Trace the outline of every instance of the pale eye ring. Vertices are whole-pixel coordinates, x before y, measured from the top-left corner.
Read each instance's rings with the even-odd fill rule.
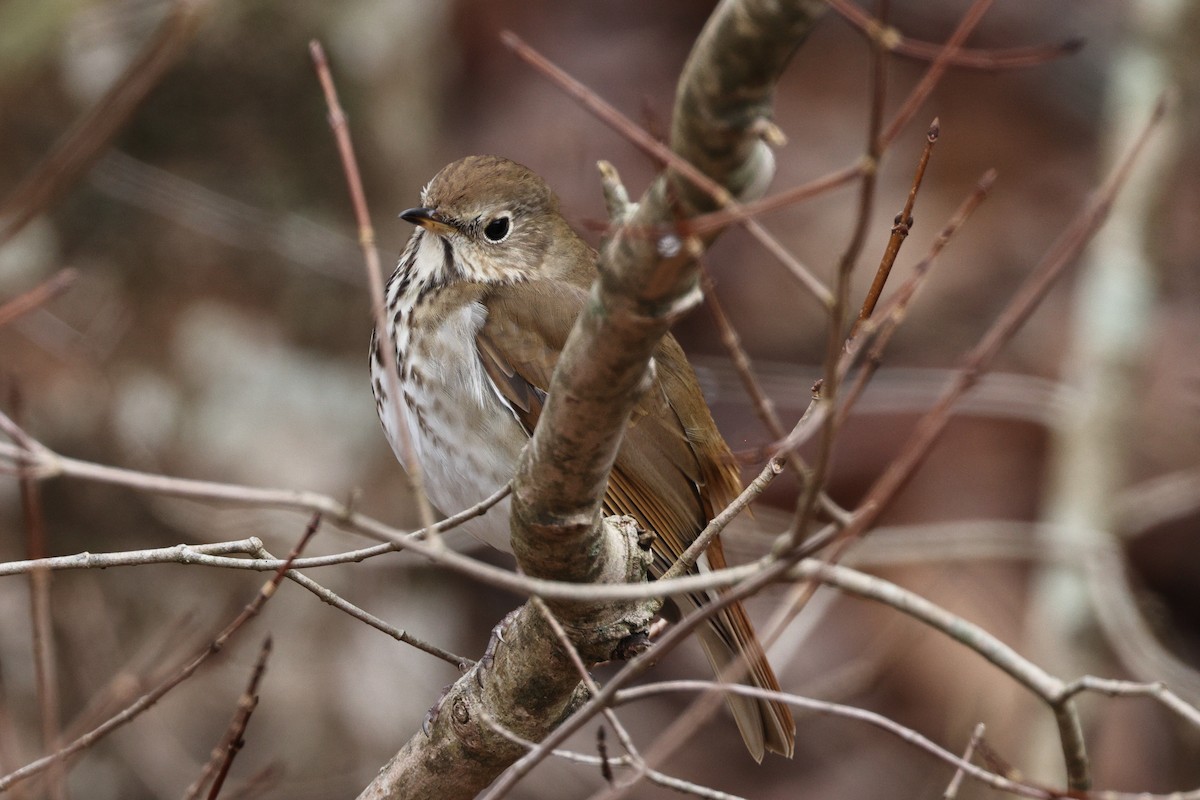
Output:
[[[499,243],[507,239],[511,232],[512,228],[511,218],[506,214],[502,214],[490,220],[483,228],[483,235],[490,243]]]

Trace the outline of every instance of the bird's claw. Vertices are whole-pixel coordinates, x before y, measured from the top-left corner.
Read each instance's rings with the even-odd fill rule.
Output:
[[[442,688],[434,705],[430,707],[423,718],[421,725],[421,729],[428,739],[431,735],[432,725],[436,722],[443,704],[453,684],[448,684]]]
[[[493,629],[486,649],[478,664],[475,674],[477,684],[482,688],[483,682],[483,673],[492,667],[500,645],[507,643],[504,638],[504,632],[515,618],[519,610],[513,610],[507,614]]]

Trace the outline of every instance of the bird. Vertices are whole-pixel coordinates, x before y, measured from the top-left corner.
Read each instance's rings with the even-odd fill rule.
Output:
[[[389,325],[395,352],[382,353],[380,331],[373,331],[369,361],[377,410],[387,436],[400,461],[405,464],[403,429],[418,457],[430,501],[448,514],[473,506],[510,481],[545,404],[554,367],[597,274],[597,254],[561,215],[556,195],[542,178],[525,166],[500,156],[476,155],[448,164],[421,190],[420,204],[399,216],[416,227],[385,287],[385,324]],[[616,459],[603,501],[605,514],[628,514],[653,535],[651,575],[660,576],[742,488],[736,464],[707,407],[694,372],[678,342],[668,332],[654,351],[653,383],[635,409]],[[717,674],[738,656],[747,658],[741,683],[779,692],[779,684],[743,607],[734,602],[698,629],[698,639]],[[725,697],[750,755],[760,763],[766,751],[792,757],[796,728],[785,703],[728,693]],[[498,508],[463,525],[473,536],[510,553],[507,499]],[[693,572],[726,566],[719,537],[715,538]],[[402,404],[388,397],[385,358],[395,359]],[[711,592],[676,601],[696,608],[718,595]]]

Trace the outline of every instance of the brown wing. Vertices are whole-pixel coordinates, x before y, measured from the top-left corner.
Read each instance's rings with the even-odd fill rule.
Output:
[[[492,289],[482,300],[488,312],[484,323],[477,335],[477,349],[484,368],[500,393],[508,402],[528,433],[532,434],[543,407],[553,370],[576,318],[586,299],[587,291],[561,281],[530,281]]]
[[[703,401],[693,373],[675,339],[667,335],[655,352],[656,382],[634,409],[629,429],[616,460],[605,500],[606,513],[628,514],[656,533],[661,541],[654,571],[661,572],[683,552],[706,522],[741,490],[734,462]],[[489,313],[477,337],[477,349],[486,372],[530,434],[540,416],[553,370],[576,317],[588,298],[586,289],[561,281],[531,281],[493,289],[482,299]],[[718,542],[710,551],[710,558],[720,567],[724,562]]]
[[[655,351],[656,382],[636,406],[612,471],[604,500],[605,513],[630,515],[655,534],[653,571],[657,576],[679,557],[706,523],[740,492],[741,485],[730,451],[714,424],[692,370],[677,342],[668,334]],[[528,432],[532,433],[543,407],[552,372],[576,317],[587,299],[587,289],[560,281],[535,281],[494,289],[483,299],[489,314],[476,339],[483,366]],[[741,604],[733,604],[714,617],[700,632],[700,640],[715,670],[719,672],[739,657],[745,657],[750,669],[742,682],[776,691],[780,688]],[[728,701],[751,754],[760,761],[766,748],[791,757],[794,741],[794,724],[786,705],[730,695]],[[718,569],[726,565],[719,538],[706,550],[710,566]],[[687,605],[703,605],[708,598],[702,595],[688,598]]]

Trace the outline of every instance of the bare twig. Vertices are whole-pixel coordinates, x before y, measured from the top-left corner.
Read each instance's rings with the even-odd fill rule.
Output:
[[[220,762],[211,788],[208,794],[208,800],[216,800],[227,776],[233,761],[237,754],[244,745],[243,737],[250,718],[258,703],[258,686],[265,672],[266,664],[271,648],[271,640],[269,635],[264,641],[247,687],[238,702],[238,709],[229,727]]]
[[[0,778],[0,791],[4,791],[16,783],[44,771],[53,765],[91,746],[116,729],[131,721],[188,678],[211,657],[222,651],[231,637],[261,611],[264,604],[274,595],[290,564],[300,553],[317,531],[321,515],[315,514],[298,543],[285,562],[246,607],[203,649],[161,683],[97,727],[60,749]]]
[[[670,776],[653,769],[647,769],[644,776],[650,782],[673,790],[682,794],[689,794],[709,800],[745,800],[745,798]],[[605,765],[629,768],[632,760],[630,757],[610,758],[591,756],[567,750],[558,749],[553,752],[553,756],[578,763],[598,766],[603,772]],[[502,727],[493,720],[488,719],[489,726],[510,741],[519,744],[527,750],[533,749],[536,744],[519,736],[515,733]]]
[[[824,489],[837,431],[837,417],[828,411],[836,404],[841,381],[837,368],[845,336],[845,325],[849,312],[849,293],[851,277],[865,242],[875,200],[878,168],[886,145],[880,135],[886,95],[886,51],[880,46],[871,46],[870,52],[871,88],[865,152],[862,161],[866,166],[860,178],[857,209],[849,240],[837,263],[833,300],[827,324],[823,379],[819,388],[814,390],[813,405],[823,412],[820,420],[821,436],[814,465],[797,500],[789,536],[792,546],[800,546],[807,532],[819,495]],[[885,14],[888,7],[886,2],[881,2],[880,11]]]
[[[739,337],[717,296],[710,272],[701,258],[701,277],[705,300],[723,344],[757,415],[775,441],[786,439],[787,434],[777,413],[773,402],[762,387],[755,373],[749,357],[742,345]],[[809,468],[794,447],[783,452],[795,473],[803,480],[809,476]],[[821,491],[819,497],[820,506],[834,519],[845,521],[846,512],[831,499],[826,492]]]
[[[42,749],[48,753],[58,747],[60,735],[60,708],[57,675],[57,663],[50,590],[51,573],[44,569],[33,569],[29,573],[31,632],[36,690],[41,720]],[[44,558],[47,549],[44,513],[38,485],[32,478],[23,475],[19,480],[20,496],[26,531],[27,554],[33,562]],[[48,793],[55,800],[65,800],[67,793],[63,765],[57,762],[48,772]],[[15,384],[12,390],[12,403],[18,414],[21,406],[21,397]]]
[[[226,800],[257,800],[269,794],[271,789],[279,783],[284,771],[283,767],[278,763],[271,763],[258,770],[242,781],[238,787],[227,795]]]
[[[588,691],[594,694],[598,692],[599,688],[565,629],[544,600],[535,596],[530,600],[541,614],[566,652]],[[635,766],[640,772],[644,772],[647,767],[629,733],[612,708],[606,708],[603,713]]]
[[[993,0],[975,0],[964,15],[949,39],[941,49],[922,78],[910,93],[901,108],[881,135],[883,147],[890,144],[922,105],[951,64],[951,60],[959,51],[962,45],[990,7]]]
[[[244,744],[243,738],[248,722],[258,703],[258,687],[266,668],[266,664],[272,647],[271,637],[267,636],[264,640],[252,671],[250,681],[238,701],[235,713],[228,726],[196,780],[185,793],[184,800],[196,800],[205,787],[213,780],[212,787],[208,795],[209,800],[215,800],[220,791],[234,757]]]
[[[900,287],[887,305],[882,318],[871,324],[860,318],[860,332],[870,328],[867,338],[874,341],[857,341],[850,344],[848,353],[842,357],[842,374],[849,369],[851,363],[862,349],[869,347],[866,361],[842,399],[839,408],[839,426],[843,423],[882,362],[883,351],[907,313],[910,304],[918,289],[922,286],[938,257],[952,238],[987,195],[995,179],[995,170],[989,170],[980,180],[971,194],[966,198],[939,233],[926,256],[914,267],[913,273]],[[800,441],[788,442],[794,448]]]
[[[423,651],[455,666],[461,672],[465,672],[474,662],[470,659],[453,653],[387,623],[381,619],[356,606],[293,568],[286,571],[286,577],[311,592],[324,602],[369,625],[403,643]],[[260,544],[253,554],[268,563],[276,561]]]
[[[538,595],[546,599],[581,600],[642,599],[688,593],[729,585],[758,568],[746,566],[649,585],[621,584],[594,586],[532,578],[509,571],[422,541],[424,529],[407,533],[358,512],[351,512],[333,498],[315,493],[265,489],[176,478],[117,468],[58,456],[16,427],[10,432],[19,435],[30,449],[0,443],[0,457],[20,458],[23,453],[33,452],[39,460],[28,471],[40,478],[52,475],[65,475],[165,494],[283,508],[313,509],[317,514],[331,508],[338,526],[380,540],[383,544],[346,553],[300,560],[303,566],[312,567],[359,561],[394,550],[409,550],[471,578],[522,596]],[[208,551],[209,545],[178,545],[168,548],[108,554],[83,553],[46,559],[36,563],[28,561],[0,563],[0,576],[26,573],[38,566],[53,570],[136,565],[147,563],[178,563],[261,571],[278,568],[279,560],[223,558],[218,550]],[[478,504],[433,526],[443,532],[483,513],[505,497],[510,491],[506,485]],[[12,422],[0,411],[0,428]],[[230,547],[230,543],[220,543],[211,547]],[[232,548],[225,553],[247,551]]]
[[[675,680],[644,685],[624,690],[618,694],[618,702],[625,703],[667,692],[710,692],[714,690],[779,701],[813,713],[857,720],[878,728],[962,771],[972,778],[995,789],[1024,797],[1051,800],[1062,795],[1043,788],[1018,782],[979,767],[943,748],[916,731],[878,713],[855,707],[735,684],[715,684],[711,681],[689,680]]]
[[[169,547],[110,553],[86,553],[33,560],[0,563],[0,576],[72,569],[105,569],[114,567],[172,563],[219,568],[258,571],[275,571],[286,562],[272,556],[256,536],[243,540],[193,545],[182,544]],[[389,543],[368,548],[326,556],[295,559],[285,577],[311,592],[324,602],[400,641],[444,660],[461,669],[473,662],[420,639],[387,623],[346,600],[320,584],[297,571],[298,569],[361,562],[369,558],[392,552],[397,548]],[[229,557],[238,554],[253,556],[246,559]]]
[[[738,222],[791,272],[797,281],[827,308],[832,301],[832,296],[822,282],[794,257],[764,228],[752,218],[745,205],[740,205],[729,192],[601,98],[597,94],[536,51],[511,31],[503,31],[501,39],[516,55],[568,94],[599,119],[627,138],[630,142],[662,164],[670,166],[711,197],[729,216],[723,218],[725,223]],[[701,234],[717,228],[709,219],[710,226],[698,225],[695,229]],[[800,201],[798,195],[791,203]]]
[[[926,135],[926,143],[919,160],[910,190],[901,213],[895,219],[889,240],[872,284],[864,301],[857,320],[850,333],[852,339],[859,327],[871,316],[880,297],[893,265],[901,247],[911,230],[913,223],[912,211],[934,145],[940,134],[940,122],[935,118]]]
[[[78,271],[72,268],[67,268],[59,271],[49,278],[23,293],[0,305],[0,327],[3,327],[24,315],[41,307],[70,288],[78,277]]]
[[[443,533],[486,512],[511,493],[508,485],[502,486],[478,504],[448,517],[430,527],[406,533],[350,509],[348,505],[329,496],[313,492],[285,489],[271,489],[175,477],[114,467],[62,456],[46,448],[0,411],[0,430],[15,441],[18,445],[0,444],[0,475],[6,471],[43,480],[56,477],[68,477],[123,486],[153,493],[202,500],[320,513],[337,527],[393,543],[389,549],[403,547],[399,542],[405,539],[420,540],[432,533]]]
[[[781,460],[773,457],[754,480],[724,509],[713,518],[675,562],[655,583],[682,576],[688,572],[705,552],[712,541],[728,524],[762,493],[773,479],[782,472],[783,465]]]
[[[961,49],[946,58],[950,67],[994,71],[1039,66],[1070,55],[1078,51],[1085,44],[1081,38],[1073,38],[1057,43],[1019,47],[988,49]],[[931,61],[936,59],[945,51],[941,45],[910,39],[891,26],[871,16],[848,0],[825,0],[831,7],[857,29],[895,55],[912,59]]]
[[[31,220],[55,202],[82,176],[134,114],[151,91],[182,56],[211,0],[177,0],[149,42],[131,62],[110,89],[60,137],[51,151],[0,204],[0,244],[10,239]]]
[[[984,723],[980,722],[975,727],[964,751],[961,760],[966,763],[970,763],[973,757],[975,749],[983,738],[986,728]],[[943,800],[955,800],[962,782],[965,772],[960,764],[943,794]]]
[[[597,167],[600,174],[602,190],[609,219],[611,225],[618,225],[626,220],[634,206],[615,166],[606,160],[597,161]]]
[[[1106,679],[1088,675],[1075,680],[1063,687],[1062,694],[1063,699],[1088,691],[1106,695],[1110,697],[1127,697],[1146,696],[1150,697],[1185,720],[1195,728],[1200,729],[1200,710],[1185,701],[1169,689],[1162,682],[1142,683],[1120,680]]]
[[[359,240],[366,266],[377,338],[376,345],[382,352],[372,355],[382,360],[387,395],[395,405],[396,419],[405,420],[409,411],[403,406],[395,344],[387,315],[383,279],[378,250],[346,116],[341,107],[325,53],[319,41],[311,40],[309,48],[329,111],[329,122],[334,134],[349,190],[358,228]],[[418,506],[419,518],[423,527],[432,531],[435,517],[425,489],[424,473],[407,425],[399,423],[398,429],[405,470]]]

